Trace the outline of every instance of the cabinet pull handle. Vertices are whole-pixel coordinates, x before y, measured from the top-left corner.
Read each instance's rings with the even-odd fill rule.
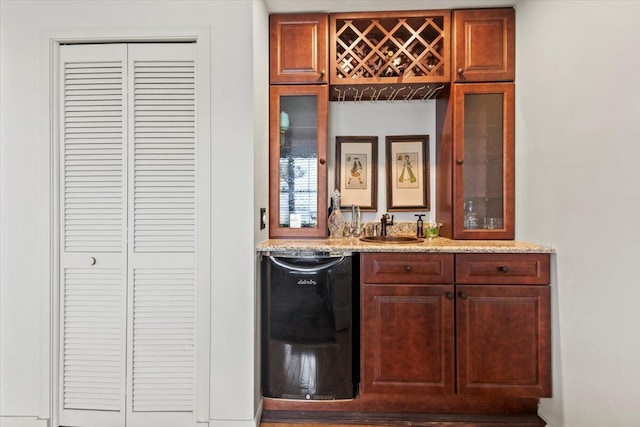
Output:
[[[462,75],[464,73],[464,69],[462,68],[460,68],[457,70],[458,74]]]
[[[464,160],[462,159],[457,159],[456,163],[459,165],[462,165],[464,162]]]
[[[497,269],[502,273],[507,273],[509,272],[509,268],[505,266],[501,266]]]
[[[92,266],[96,265],[97,261],[98,260],[94,257],[92,255],[89,259],[89,265]]]
[[[447,299],[452,300],[454,298],[454,294],[451,292],[447,292],[445,295]]]
[[[326,161],[324,158],[320,158],[319,161],[320,164],[323,165],[327,162]]]
[[[463,299],[468,299],[468,295],[464,292],[460,292],[459,295],[460,298]]]
[[[408,273],[412,272],[412,266],[410,265],[406,265],[404,268],[404,270]]]

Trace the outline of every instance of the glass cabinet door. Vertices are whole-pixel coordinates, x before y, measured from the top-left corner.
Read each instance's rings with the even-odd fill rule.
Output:
[[[454,88],[457,113],[454,128],[455,173],[454,220],[455,238],[468,239],[514,239],[514,86],[511,82],[503,84],[458,84]]]
[[[326,150],[327,112],[327,86],[271,86],[270,93],[270,209],[269,215],[270,237],[323,237],[327,235]]]

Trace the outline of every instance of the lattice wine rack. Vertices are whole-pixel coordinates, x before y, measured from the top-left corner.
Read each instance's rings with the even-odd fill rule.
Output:
[[[331,92],[332,99],[353,100],[343,96],[351,90],[357,101],[359,89],[355,85],[389,85],[383,99],[403,88],[401,84],[407,85],[403,97],[419,88],[419,84],[448,83],[450,78],[449,42],[449,11],[411,12],[344,13],[331,15],[330,72],[330,84],[335,87]],[[381,86],[371,86],[370,94],[381,90]],[[430,86],[425,93],[434,88]]]

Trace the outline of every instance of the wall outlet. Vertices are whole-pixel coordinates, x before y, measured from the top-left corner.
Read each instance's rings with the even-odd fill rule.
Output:
[[[259,210],[259,214],[260,228],[261,230],[266,228],[266,218],[267,220],[266,213],[266,208],[260,208]]]

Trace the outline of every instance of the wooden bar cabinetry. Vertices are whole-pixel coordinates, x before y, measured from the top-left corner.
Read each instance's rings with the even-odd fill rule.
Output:
[[[269,234],[271,238],[277,237],[288,238],[296,237],[307,238],[323,237],[327,235],[327,166],[326,162],[327,144],[327,113],[328,101],[327,97],[328,85],[271,85],[270,90],[269,205]]]
[[[452,52],[451,82],[473,82],[514,81],[515,77],[515,12],[513,8],[500,8],[502,9],[453,10]]]
[[[361,254],[361,314],[362,320],[361,343],[361,394],[452,394],[454,390],[454,317],[453,254]]]
[[[440,232],[442,236],[455,239],[513,239],[515,234],[515,158],[515,130],[514,83],[466,83],[453,85],[436,103],[437,136],[436,141],[437,158],[436,173],[436,218],[442,225]]]
[[[450,10],[431,10],[426,11],[365,12],[359,13],[339,13],[330,15],[330,83],[332,87],[330,94],[331,100],[391,100],[426,99],[435,97],[450,79]]]
[[[361,395],[433,395],[448,395],[450,405],[461,404],[466,396],[479,396],[495,398],[533,398],[549,396],[551,392],[549,254],[423,254],[363,253],[361,257]]]
[[[328,14],[280,14],[278,15],[270,15],[270,84],[324,84],[328,82],[327,72],[328,52]]]

